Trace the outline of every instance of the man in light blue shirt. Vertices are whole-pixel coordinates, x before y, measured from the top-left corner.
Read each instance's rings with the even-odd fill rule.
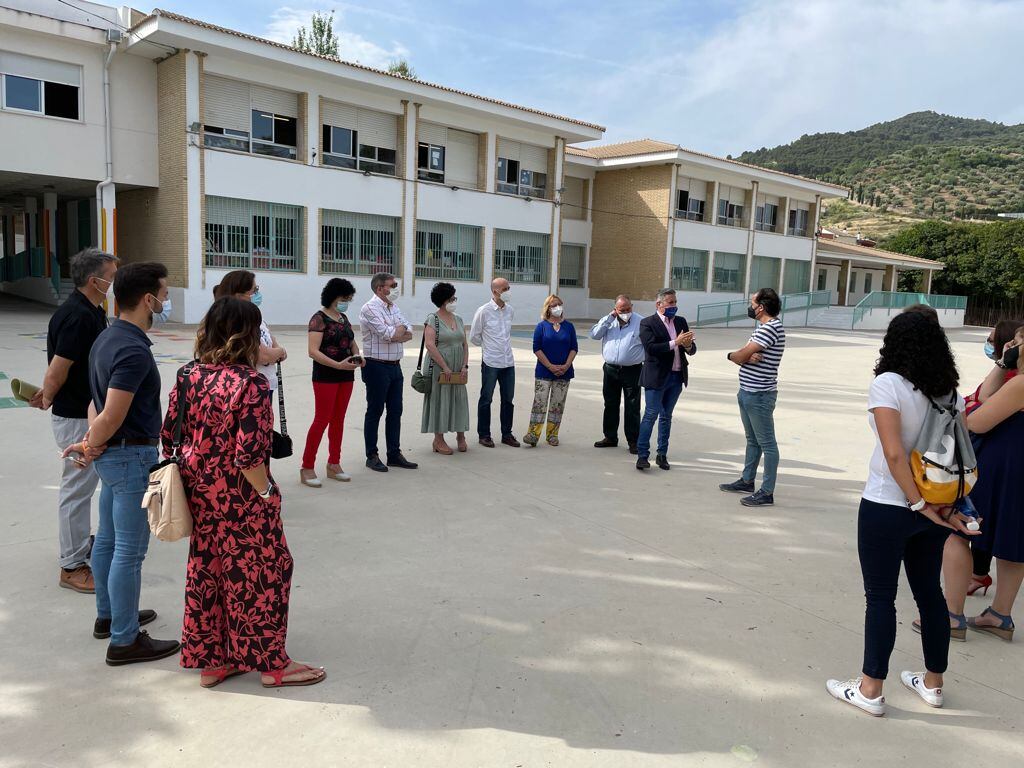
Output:
[[[593,445],[599,448],[618,446],[619,409],[620,399],[624,400],[624,430],[630,453],[637,454],[637,441],[639,436],[641,391],[640,382],[644,351],[639,335],[641,316],[633,312],[630,297],[620,294],[616,299],[614,310],[594,324],[590,336],[602,342],[603,370],[603,395],[604,403],[603,426],[604,438]]]

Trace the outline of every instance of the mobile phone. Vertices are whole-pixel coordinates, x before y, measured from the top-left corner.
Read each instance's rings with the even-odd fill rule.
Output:
[[[63,457],[67,461],[73,462],[80,467],[85,467],[86,465],[83,459],[82,454],[75,452]]]
[[[363,359],[362,356],[353,356],[349,358],[348,362],[356,364],[361,363],[362,363]]]

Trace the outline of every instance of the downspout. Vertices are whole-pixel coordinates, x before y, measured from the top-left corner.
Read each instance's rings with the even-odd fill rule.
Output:
[[[104,130],[105,134],[105,177],[96,186],[97,233],[99,245],[107,251],[105,239],[100,237],[104,226],[103,203],[103,190],[113,184],[112,167],[112,144],[110,98],[110,81],[109,66],[116,52],[117,42],[110,42],[108,52],[104,62],[103,73]]]

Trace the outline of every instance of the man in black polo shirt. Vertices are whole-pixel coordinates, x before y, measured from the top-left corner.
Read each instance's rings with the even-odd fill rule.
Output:
[[[88,428],[87,416],[90,399],[88,358],[95,340],[107,326],[106,316],[101,306],[112,284],[118,261],[117,257],[91,247],[71,258],[70,268],[75,290],[50,318],[47,337],[48,366],[41,390],[29,404],[43,410],[52,408],[52,429],[58,448],[62,451],[72,444],[81,441]],[[91,503],[99,478],[91,467],[84,470],[71,461],[64,460],[58,507],[60,587],[84,593],[94,593],[94,579],[88,564],[91,546]]]
[[[139,612],[141,569],[150,538],[147,514],[141,507],[151,468],[157,461],[161,427],[160,378],[147,333],[167,296],[167,268],[158,263],[132,263],[119,269],[114,280],[114,295],[119,307],[119,317],[95,340],[88,364],[93,411],[96,415],[83,441],[68,448],[66,455],[79,456],[84,464],[93,463],[103,485],[99,507],[99,523],[92,555],[97,607],[94,637],[111,637],[105,660],[110,666],[160,659],[178,652],[179,642],[153,640],[139,626],[156,618],[155,611]]]

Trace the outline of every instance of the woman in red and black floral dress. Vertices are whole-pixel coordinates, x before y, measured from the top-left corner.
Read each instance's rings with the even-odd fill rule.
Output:
[[[178,385],[172,389],[162,435],[165,456],[172,456],[174,428],[181,399],[185,402],[179,464],[194,524],[187,567],[181,666],[202,669],[200,685],[211,688],[233,675],[260,670],[264,687],[314,684],[325,678],[324,670],[292,661],[286,651],[288,606],[293,563],[282,528],[280,494],[268,471],[273,416],[267,381],[253,367],[259,352],[261,313],[252,303],[225,296],[215,302],[198,328],[194,362],[179,370]]]

